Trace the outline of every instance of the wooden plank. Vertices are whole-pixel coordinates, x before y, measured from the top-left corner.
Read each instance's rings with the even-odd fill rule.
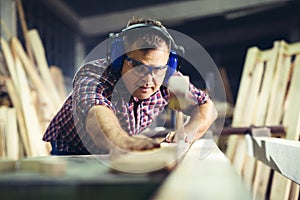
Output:
[[[16,9],[16,5],[15,1],[1,0],[0,1],[0,11],[1,15],[0,20],[0,36],[4,37],[7,40],[12,36],[17,34],[17,22]]]
[[[227,142],[226,155],[231,162],[233,162],[235,153],[236,151],[236,149],[239,137],[241,136],[234,134],[232,135],[230,135]]]
[[[193,144],[181,162],[172,172],[163,183],[162,185],[153,197],[152,200],[179,199],[220,199],[224,200],[241,199],[252,199],[251,195],[243,183],[241,177],[237,175],[226,156],[222,153],[214,143],[214,141],[204,139],[200,139]],[[205,157],[200,159],[199,156],[202,151],[211,152]]]
[[[15,160],[19,159],[19,136],[17,126],[17,118],[16,109],[14,108],[7,108],[7,123],[6,125],[7,127],[5,135],[6,141],[6,148],[7,156],[5,157]]]
[[[51,76],[54,81],[56,88],[60,96],[60,99],[64,100],[67,96],[66,91],[67,93],[65,86],[63,73],[61,69],[59,67],[55,66],[50,66],[50,70]]]
[[[278,52],[279,50],[279,42],[274,42],[273,48],[268,52],[268,51],[262,54],[262,57],[264,57],[262,61],[263,62],[265,63],[265,68],[263,80],[261,87],[260,93],[256,99],[255,105],[259,105],[254,111],[253,125],[257,126],[261,126],[265,125],[265,121],[267,112],[267,108],[269,101],[273,82],[275,73]]]
[[[290,85],[286,101],[285,102],[285,111],[283,119],[283,126],[287,127],[287,131],[286,138],[292,140],[299,141],[300,132],[298,128],[298,124],[300,120],[299,115],[300,117],[300,106],[296,99],[300,97],[299,90],[300,80],[299,82],[300,70],[300,54],[296,57]],[[280,173],[275,172],[273,179],[270,196],[274,199],[288,199],[290,194],[290,188],[292,186],[292,182],[284,177]],[[300,47],[297,52],[300,53]],[[296,186],[293,186],[297,190],[298,190]],[[291,195],[297,195],[297,191],[296,193]]]
[[[51,99],[51,95],[48,92],[48,91],[47,87],[46,87],[30,61],[27,56],[20,42],[16,37],[12,37],[11,42],[12,48],[16,53],[22,62],[22,66],[23,66],[30,80],[33,84],[32,85],[37,91],[39,95],[39,99],[41,103],[41,107],[40,108],[43,112],[43,118],[47,123],[51,120],[58,110]]]
[[[256,60],[259,53],[259,49],[257,47],[253,47],[249,49],[248,49],[246,58],[242,75],[239,88],[237,99],[237,101],[234,108],[232,126],[235,127],[244,126],[242,122],[243,118],[242,114],[245,106],[244,106],[247,100],[247,93],[249,90],[251,82],[252,73],[254,69]],[[233,162],[236,151],[235,151],[238,141],[238,136],[233,135],[228,137],[228,145],[225,153],[231,162]],[[249,124],[245,125],[248,126]]]
[[[282,119],[284,102],[286,95],[287,86],[289,79],[289,75],[291,68],[291,57],[286,55],[287,49],[287,45],[284,41],[280,41],[279,45],[279,49],[278,58],[276,63],[274,79],[271,89],[270,99],[267,111],[266,119],[265,124],[268,125],[279,125]],[[257,165],[256,170],[256,174],[254,180],[253,188],[253,192],[256,194],[255,198],[260,199],[265,199],[269,182],[271,171],[270,167],[266,165]]]
[[[15,69],[14,64],[14,62],[11,50],[8,44],[5,39],[1,37],[0,42],[1,40],[1,48],[7,65],[11,79],[12,79],[14,86],[19,85]]]
[[[299,184],[297,184],[293,182],[292,182],[290,191],[289,200],[299,200],[300,194],[300,188]]]
[[[26,34],[28,30],[28,29],[25,16],[23,7],[22,2],[21,0],[16,0],[17,10],[18,10],[19,18],[25,42],[25,46],[27,51],[28,56],[32,63],[33,63],[34,60],[33,59],[32,50],[29,43],[28,36]]]
[[[49,153],[46,147],[46,145],[42,140],[42,135],[43,131],[41,127],[41,122],[39,121],[36,109],[32,101],[32,98],[28,81],[24,70],[20,60],[19,59],[15,54],[15,64],[19,82],[22,87],[22,90],[20,90],[20,97],[26,126],[28,135],[28,139],[31,151],[31,155],[34,156],[42,156],[49,155]]]
[[[220,70],[220,74],[223,81],[226,95],[226,101],[231,105],[235,104],[234,103],[234,100],[232,92],[230,85],[230,84],[227,71],[226,70],[224,67],[222,67],[218,70]]]
[[[55,106],[55,109],[59,109],[62,103],[62,101],[51,76],[50,70],[47,62],[44,48],[40,37],[36,29],[29,30],[26,34],[28,38],[32,48],[34,57],[37,63],[37,66],[43,80],[48,90],[51,95],[50,96]]]
[[[4,136],[3,124],[4,123],[0,122],[0,158],[3,157],[5,157],[5,153],[4,146],[5,142],[4,144],[4,138],[3,134]]]
[[[249,126],[253,124],[254,112],[256,106],[256,100],[259,94],[259,90],[261,85],[264,68],[264,66],[262,62],[259,62],[255,67],[255,68],[252,73],[252,76],[249,89],[247,93],[247,100],[245,103],[242,115],[242,121],[240,121],[240,126]]]
[[[299,80],[300,74],[300,50],[299,48],[299,53],[296,58],[294,64],[294,66],[289,89],[285,103],[285,113],[283,117],[283,124],[287,129],[287,131],[286,138],[292,140],[299,140],[300,134],[297,130],[298,118],[298,114],[300,111],[300,106],[299,102],[300,96],[299,88],[300,84],[300,78]]]
[[[256,97],[254,104],[255,106],[251,112],[249,109],[249,112],[254,113],[250,123],[257,126],[261,126],[265,125],[265,119],[267,111],[267,108],[269,100],[273,81],[275,72],[275,64],[277,61],[277,57],[279,49],[279,42],[274,42],[273,48],[269,50],[262,51],[258,58],[260,62],[264,64],[264,72],[262,76],[262,81],[258,95]],[[257,164],[255,159],[245,154],[245,166],[242,170],[243,177],[246,184],[249,189],[255,190],[255,186],[254,188],[253,185]],[[254,184],[257,185],[258,183]],[[247,115],[247,113],[244,114]]]
[[[11,81],[9,78],[5,80],[8,91],[9,94],[13,104],[17,111],[17,115],[20,133],[21,137],[25,150],[26,155],[31,155],[31,151],[29,146],[26,128],[24,120],[24,116],[23,114],[22,107],[20,104],[20,98],[19,94],[20,90],[20,85],[15,66],[15,64],[11,50],[9,46],[6,41],[2,38],[1,39],[1,43],[3,54],[4,54],[6,63],[8,67],[9,73],[11,77]]]
[[[268,108],[268,110],[266,118],[266,125],[276,125],[280,124],[283,112],[283,109],[285,97],[286,93],[290,70],[291,70],[291,57],[286,55],[285,53],[287,44],[285,42],[281,41],[280,43],[280,47],[278,60],[276,65],[277,65],[275,74],[274,81],[272,85],[270,100]]]
[[[5,158],[6,156],[6,137],[5,139],[6,133],[5,135],[6,131],[7,118],[6,107],[4,106],[2,107],[0,107],[0,159],[1,157]]]
[[[277,50],[275,46],[272,50],[259,51],[257,55],[256,60],[254,64],[254,68],[252,70],[249,75],[250,83],[248,90],[247,96],[244,107],[242,113],[242,118],[239,122],[241,126],[244,125],[246,126],[255,125],[256,119],[256,111],[264,109],[265,104],[261,104],[258,101],[260,95],[267,90],[265,79],[266,77],[266,73],[272,72],[272,69],[267,69],[268,65],[265,66],[265,63],[269,63],[272,62],[272,59],[276,58]],[[256,161],[253,159],[247,161],[247,157],[244,138],[240,138],[238,142],[237,146],[244,146],[237,150],[236,149],[235,155],[233,159],[233,164],[239,175],[243,174],[250,177],[245,177],[246,180],[252,180],[254,174],[253,170],[250,166],[254,167],[256,163],[250,163]],[[248,168],[244,168],[246,161],[249,167]],[[268,76],[272,78],[272,74]],[[264,90],[262,90],[263,86],[265,86]],[[250,171],[242,171],[244,170],[252,170]],[[250,181],[247,185],[251,185]],[[269,81],[268,78],[266,81]],[[267,101],[268,100],[262,100]]]
[[[254,179],[255,171],[257,163],[255,159],[247,154],[246,153],[244,164],[244,168],[242,170],[242,176],[244,181],[246,185],[250,192],[252,189],[252,187]]]
[[[234,110],[232,126],[235,127],[248,126],[252,125],[252,120],[253,118],[256,99],[259,93],[263,71],[264,69],[263,60],[264,56],[267,52],[269,56],[268,51],[264,52],[260,51],[256,48],[253,47],[248,50],[244,68],[243,72],[238,96],[237,103]],[[240,162],[244,162],[245,152],[238,152],[234,149],[238,146],[237,142],[242,140],[234,136],[230,136],[228,142],[228,147],[226,151],[226,154],[230,159],[237,167],[238,173],[241,174],[241,168],[236,165],[239,161],[234,161],[235,156],[242,160]]]
[[[290,44],[287,52],[288,55],[292,55],[299,54],[300,44],[300,42],[298,42]]]
[[[160,148],[146,151],[142,151],[124,152],[120,150],[114,149],[113,153],[111,153],[110,158],[110,166],[112,170],[120,172],[131,173],[148,173],[163,170],[168,170],[172,168],[176,163],[177,159],[177,145],[174,143],[162,143]]]
[[[26,126],[24,118],[24,114],[22,109],[22,105],[21,105],[19,93],[17,93],[11,79],[7,79],[5,80],[8,91],[9,94],[14,107],[15,108],[17,113],[18,125],[20,137],[22,141],[22,144],[24,148],[25,152],[25,156],[31,156],[31,150],[29,144]]]
[[[0,158],[0,174],[4,172],[12,172],[16,170],[16,160],[9,159],[5,158]]]
[[[295,79],[292,78],[289,88],[287,87],[290,79],[290,73],[294,76],[295,68],[292,74],[292,67],[291,61],[292,61],[289,48],[290,47],[286,42],[281,41],[280,46],[280,52],[279,57],[277,63],[277,68],[271,96],[271,101],[268,108],[268,113],[266,121],[267,125],[275,124],[279,124],[282,120],[283,115],[283,121],[288,122],[283,124],[286,127],[288,139],[300,138],[295,136],[297,120],[299,109],[298,103],[291,99],[296,97],[291,97],[291,95],[298,95],[298,91],[296,89],[299,85],[299,83],[295,83]],[[291,181],[283,177],[275,171],[272,181],[271,186],[271,198],[278,199],[288,199],[291,183]],[[255,169],[263,172],[258,176],[255,177],[262,180],[256,182],[264,182],[264,184],[258,188],[253,188],[260,190],[260,195],[262,195],[257,198],[264,198],[265,196],[268,185],[268,182],[271,170],[268,166],[262,165],[261,168],[263,169]],[[292,138],[288,135],[292,135],[295,137]],[[296,58],[296,62],[299,62],[298,59]],[[286,105],[293,106],[290,108]],[[291,91],[287,91],[288,88]],[[295,48],[293,50],[295,53]],[[298,84],[297,86],[293,84]],[[289,119],[284,119],[287,117]]]
[[[295,113],[292,110],[293,105],[299,106],[296,109],[299,111],[298,122],[295,122],[297,125],[295,130],[292,130],[294,126],[291,126],[290,131],[287,135],[287,139],[289,139],[299,141],[300,139],[300,107],[298,103],[294,103],[295,99],[292,98],[299,98],[299,94],[298,90],[297,90],[300,84],[299,80],[300,72],[300,56],[299,51],[300,53],[300,48],[299,43],[295,43],[297,44],[297,56],[295,60],[293,76],[292,78],[288,96],[286,102],[287,105],[291,105],[287,107],[286,113]],[[300,195],[300,188],[299,184],[294,184],[296,183],[292,182],[291,185],[289,197],[290,200],[298,200]],[[285,123],[289,122],[294,123],[291,121],[295,118],[292,118],[292,116],[290,121],[287,116],[285,114],[283,123],[285,124]],[[281,183],[286,183],[288,186],[288,180],[285,180]],[[272,189],[276,187],[275,183],[273,187],[272,185]],[[277,181],[275,176],[273,181]],[[295,47],[293,44],[292,48]],[[287,109],[290,108],[289,110]]]
[[[238,93],[237,100],[234,111],[233,118],[232,127],[238,126],[242,126],[243,125],[241,121],[240,120],[244,117],[242,116],[243,112],[243,108],[244,108],[246,104],[245,103],[247,100],[247,98],[251,82],[251,76],[253,71],[255,67],[257,56],[259,52],[258,48],[254,47],[253,47],[248,50],[246,60],[244,66]]]
[[[244,136],[240,136],[237,143],[235,157],[234,155],[233,163],[232,163],[234,168],[240,176],[242,175],[242,171],[245,163],[246,145],[245,141]]]

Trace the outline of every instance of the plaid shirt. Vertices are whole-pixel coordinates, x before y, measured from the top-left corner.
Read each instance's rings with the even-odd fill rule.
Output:
[[[95,105],[103,105],[111,109],[116,115],[122,128],[130,135],[138,134],[148,127],[152,122],[164,109],[168,102],[169,95],[166,86],[161,86],[160,90],[147,99],[142,100],[132,97],[124,85],[120,73],[115,73],[103,58],[89,63],[77,71],[73,83],[74,88],[72,92],[68,97],[62,107],[50,123],[43,137],[43,141],[55,142],[58,151],[80,154],[90,154],[89,152],[97,153],[97,147],[92,141],[85,129],[85,119],[90,108]],[[190,84],[189,89],[190,99],[194,99],[194,104],[202,104],[206,102],[208,98],[207,94]]]

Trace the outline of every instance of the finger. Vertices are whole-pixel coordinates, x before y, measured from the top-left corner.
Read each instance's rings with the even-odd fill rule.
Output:
[[[173,141],[174,143],[175,134],[176,133],[172,131],[171,133],[170,131],[166,137],[166,142],[172,143]]]
[[[160,148],[161,145],[159,145],[161,144],[155,141],[154,142],[154,148]]]

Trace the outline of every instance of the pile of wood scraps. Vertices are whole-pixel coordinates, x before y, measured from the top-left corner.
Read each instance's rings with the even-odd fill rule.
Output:
[[[1,95],[5,98],[2,102],[0,109],[0,157],[7,157],[15,159],[22,157],[49,155],[50,150],[48,144],[42,141],[42,136],[49,123],[62,104],[66,94],[65,93],[62,72],[58,67],[49,67],[47,63],[45,52],[39,34],[34,28],[26,33],[32,52],[33,59],[32,61],[18,38],[14,36],[8,41],[1,37],[1,52],[4,58],[4,63],[1,62],[0,69]]]

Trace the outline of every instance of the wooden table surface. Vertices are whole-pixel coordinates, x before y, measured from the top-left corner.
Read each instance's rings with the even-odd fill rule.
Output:
[[[232,200],[247,199],[251,199],[250,193],[246,188],[240,177],[236,174],[226,157],[218,148],[213,141],[203,139],[195,142],[186,155],[171,172],[165,171],[161,171],[153,173],[132,174],[126,173],[113,173],[110,168],[103,163],[108,160],[108,156],[102,156],[100,162],[97,156],[64,156],[59,158],[67,162],[67,170],[62,176],[55,176],[34,172],[17,170],[19,171],[0,173],[0,190],[1,200],[8,199],[49,199],[53,200],[64,199],[120,199],[124,200],[128,199],[132,200],[137,199],[143,200],[147,199],[156,200],[175,199],[173,200],[189,199],[193,200],[198,199],[228,199]],[[46,161],[49,157],[32,158]]]
[[[178,199],[191,200],[196,200],[200,199],[207,200],[248,200],[252,199],[250,191],[246,187],[241,178],[234,170],[226,156],[222,153],[213,140],[208,140],[202,139],[195,142],[191,147],[189,151],[184,158],[166,179],[152,198],[152,200]]]
[[[59,156],[58,159],[66,161],[67,169],[63,175],[57,176],[49,175],[33,171],[19,170],[11,172],[0,173],[0,200],[9,199],[20,199],[24,200],[24,196],[29,200],[34,199],[38,199],[42,200],[47,199],[55,200],[62,199],[90,199],[145,199],[149,198],[162,182],[169,172],[163,171],[155,173],[141,174],[115,173],[106,165],[99,161],[98,156]],[[39,157],[30,159],[31,160],[46,160],[53,159],[53,157]],[[102,156],[101,160],[109,159]]]

